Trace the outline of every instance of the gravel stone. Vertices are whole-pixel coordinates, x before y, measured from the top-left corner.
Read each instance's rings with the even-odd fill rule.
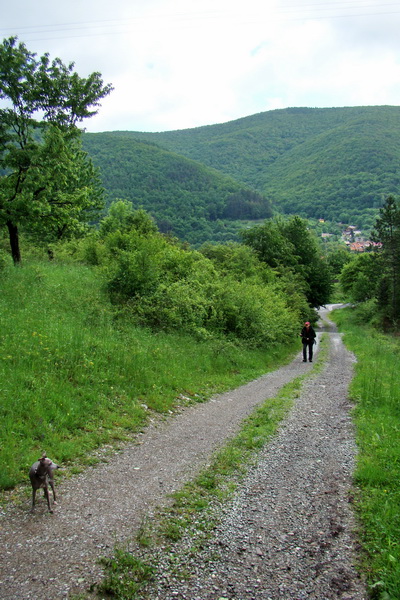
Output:
[[[354,565],[357,558],[356,526],[350,495],[356,450],[347,392],[355,358],[343,346],[340,335],[327,317],[331,305],[320,311],[321,323],[319,330],[328,332],[330,343],[330,358],[320,374],[311,374],[293,408],[270,443],[266,445],[230,503],[221,508],[221,520],[208,546],[187,561],[188,577],[184,580],[166,575],[155,582],[151,599],[216,600],[331,600],[367,600],[366,588]],[[188,407],[169,419],[152,423],[134,443],[111,455],[108,460],[56,485],[59,501],[52,515],[48,513],[42,495],[33,514],[29,512],[30,504],[8,505],[0,515],[0,540],[3,553],[0,569],[0,599],[5,600],[57,600],[86,590],[102,579],[102,567],[98,563],[99,556],[111,556],[115,543],[134,537],[144,517],[156,507],[168,503],[167,495],[178,488],[205,465],[214,451],[237,432],[243,419],[258,405],[275,395],[283,385],[312,368],[299,354],[290,364],[237,389],[215,397],[206,403]]]

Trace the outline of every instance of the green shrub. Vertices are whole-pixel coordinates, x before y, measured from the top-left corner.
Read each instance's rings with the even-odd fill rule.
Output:
[[[165,284],[161,283],[153,294],[141,299],[141,301],[132,303],[133,312],[139,317],[139,323],[166,330],[181,330],[193,333],[206,326],[211,303],[206,296],[206,287],[183,280]]]
[[[272,344],[284,343],[295,334],[298,323],[298,316],[287,308],[285,299],[268,286],[252,285],[226,278],[214,289],[215,293],[214,299],[213,325],[223,333],[233,335],[241,340],[245,340],[259,346],[266,346]]]
[[[107,236],[105,243],[110,251],[104,269],[108,290],[114,303],[125,304],[136,323],[166,330],[181,330],[194,334],[206,331],[216,335],[227,335],[255,346],[284,343],[295,334],[307,305],[304,295],[298,291],[288,299],[287,286],[277,286],[277,276],[269,271],[260,263],[259,270],[254,266],[255,256],[248,248],[242,257],[236,247],[228,249],[228,255],[237,257],[239,261],[251,260],[250,278],[246,279],[236,265],[231,272],[228,267],[229,260],[222,261],[219,253],[217,266],[201,253],[181,246],[157,234],[139,235],[135,232],[122,235],[117,231]]]

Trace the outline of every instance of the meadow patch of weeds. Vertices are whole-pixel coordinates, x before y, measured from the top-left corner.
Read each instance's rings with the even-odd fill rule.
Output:
[[[400,338],[387,335],[370,327],[360,325],[357,309],[346,309],[334,313],[333,317],[344,332],[344,341],[357,357],[355,372],[350,391],[354,403],[353,418],[355,423],[358,451],[357,465],[354,477],[355,487],[355,504],[360,523],[359,536],[363,549],[361,569],[366,573],[372,598],[381,600],[395,600],[400,598],[400,493],[399,488],[400,472],[400,372],[398,367],[400,354]]]

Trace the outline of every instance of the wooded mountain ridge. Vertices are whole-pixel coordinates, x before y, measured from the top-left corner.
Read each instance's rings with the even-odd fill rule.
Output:
[[[153,216],[161,233],[170,233],[196,246],[207,240],[219,241],[223,242],[234,238],[244,219],[252,221],[272,216],[272,209],[268,200],[259,193],[231,177],[212,168],[160,147],[151,142],[140,140],[131,135],[117,133],[85,134],[83,138],[85,148],[89,153],[95,165],[99,167],[102,181],[107,193],[107,205],[116,199],[130,200],[135,208],[143,208]],[[225,226],[230,221],[231,227]]]
[[[392,106],[334,108],[291,108],[268,111],[226,123],[181,130],[156,133],[121,131],[83,135],[84,146],[99,169],[110,201],[117,197],[131,200],[135,206],[142,206],[156,218],[161,230],[169,231],[192,242],[191,232],[209,227],[216,233],[226,221],[263,219],[275,212],[353,224],[364,229],[373,226],[377,211],[389,194],[397,194],[400,181],[400,107]]]

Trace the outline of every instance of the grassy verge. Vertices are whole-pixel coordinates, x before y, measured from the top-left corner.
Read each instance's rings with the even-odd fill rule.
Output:
[[[355,402],[354,417],[357,433],[358,453],[358,462],[355,474],[355,483],[357,487],[357,508],[360,521],[360,537],[364,551],[362,568],[367,575],[372,597],[382,600],[397,600],[400,596],[400,418],[400,339],[384,335],[359,323],[356,310],[346,309],[334,313],[334,319],[345,334],[344,341],[357,357],[355,376],[351,385],[351,395]]]
[[[209,465],[177,492],[171,495],[173,501],[171,506],[157,509],[151,516],[145,518],[136,540],[128,542],[125,547],[116,548],[113,558],[104,561],[106,575],[98,590],[99,597],[110,596],[118,600],[152,599],[152,580],[161,575],[165,578],[184,579],[190,575],[190,565],[202,551],[220,518],[223,505],[229,501],[251,466],[256,463],[258,452],[275,433],[279,424],[290,409],[295,398],[299,395],[304,378],[310,378],[309,372],[284,386],[274,399],[269,399],[252,413],[243,423],[239,433],[214,454]],[[327,355],[326,338],[322,339],[318,362],[313,367],[312,373],[318,373],[324,365]]]
[[[180,405],[202,401],[215,393],[236,387],[278,366],[300,349],[298,340],[290,347],[277,346],[266,351],[241,348],[225,339],[197,340],[188,336],[158,333],[134,327],[110,305],[93,270],[77,265],[63,265],[42,262],[2,272],[0,283],[0,459],[3,466],[0,475],[0,490],[7,490],[26,480],[28,467],[45,451],[57,463],[67,467],[66,474],[84,464],[100,460],[96,448],[118,444],[144,427],[147,421],[155,412],[161,414],[173,411]]]

